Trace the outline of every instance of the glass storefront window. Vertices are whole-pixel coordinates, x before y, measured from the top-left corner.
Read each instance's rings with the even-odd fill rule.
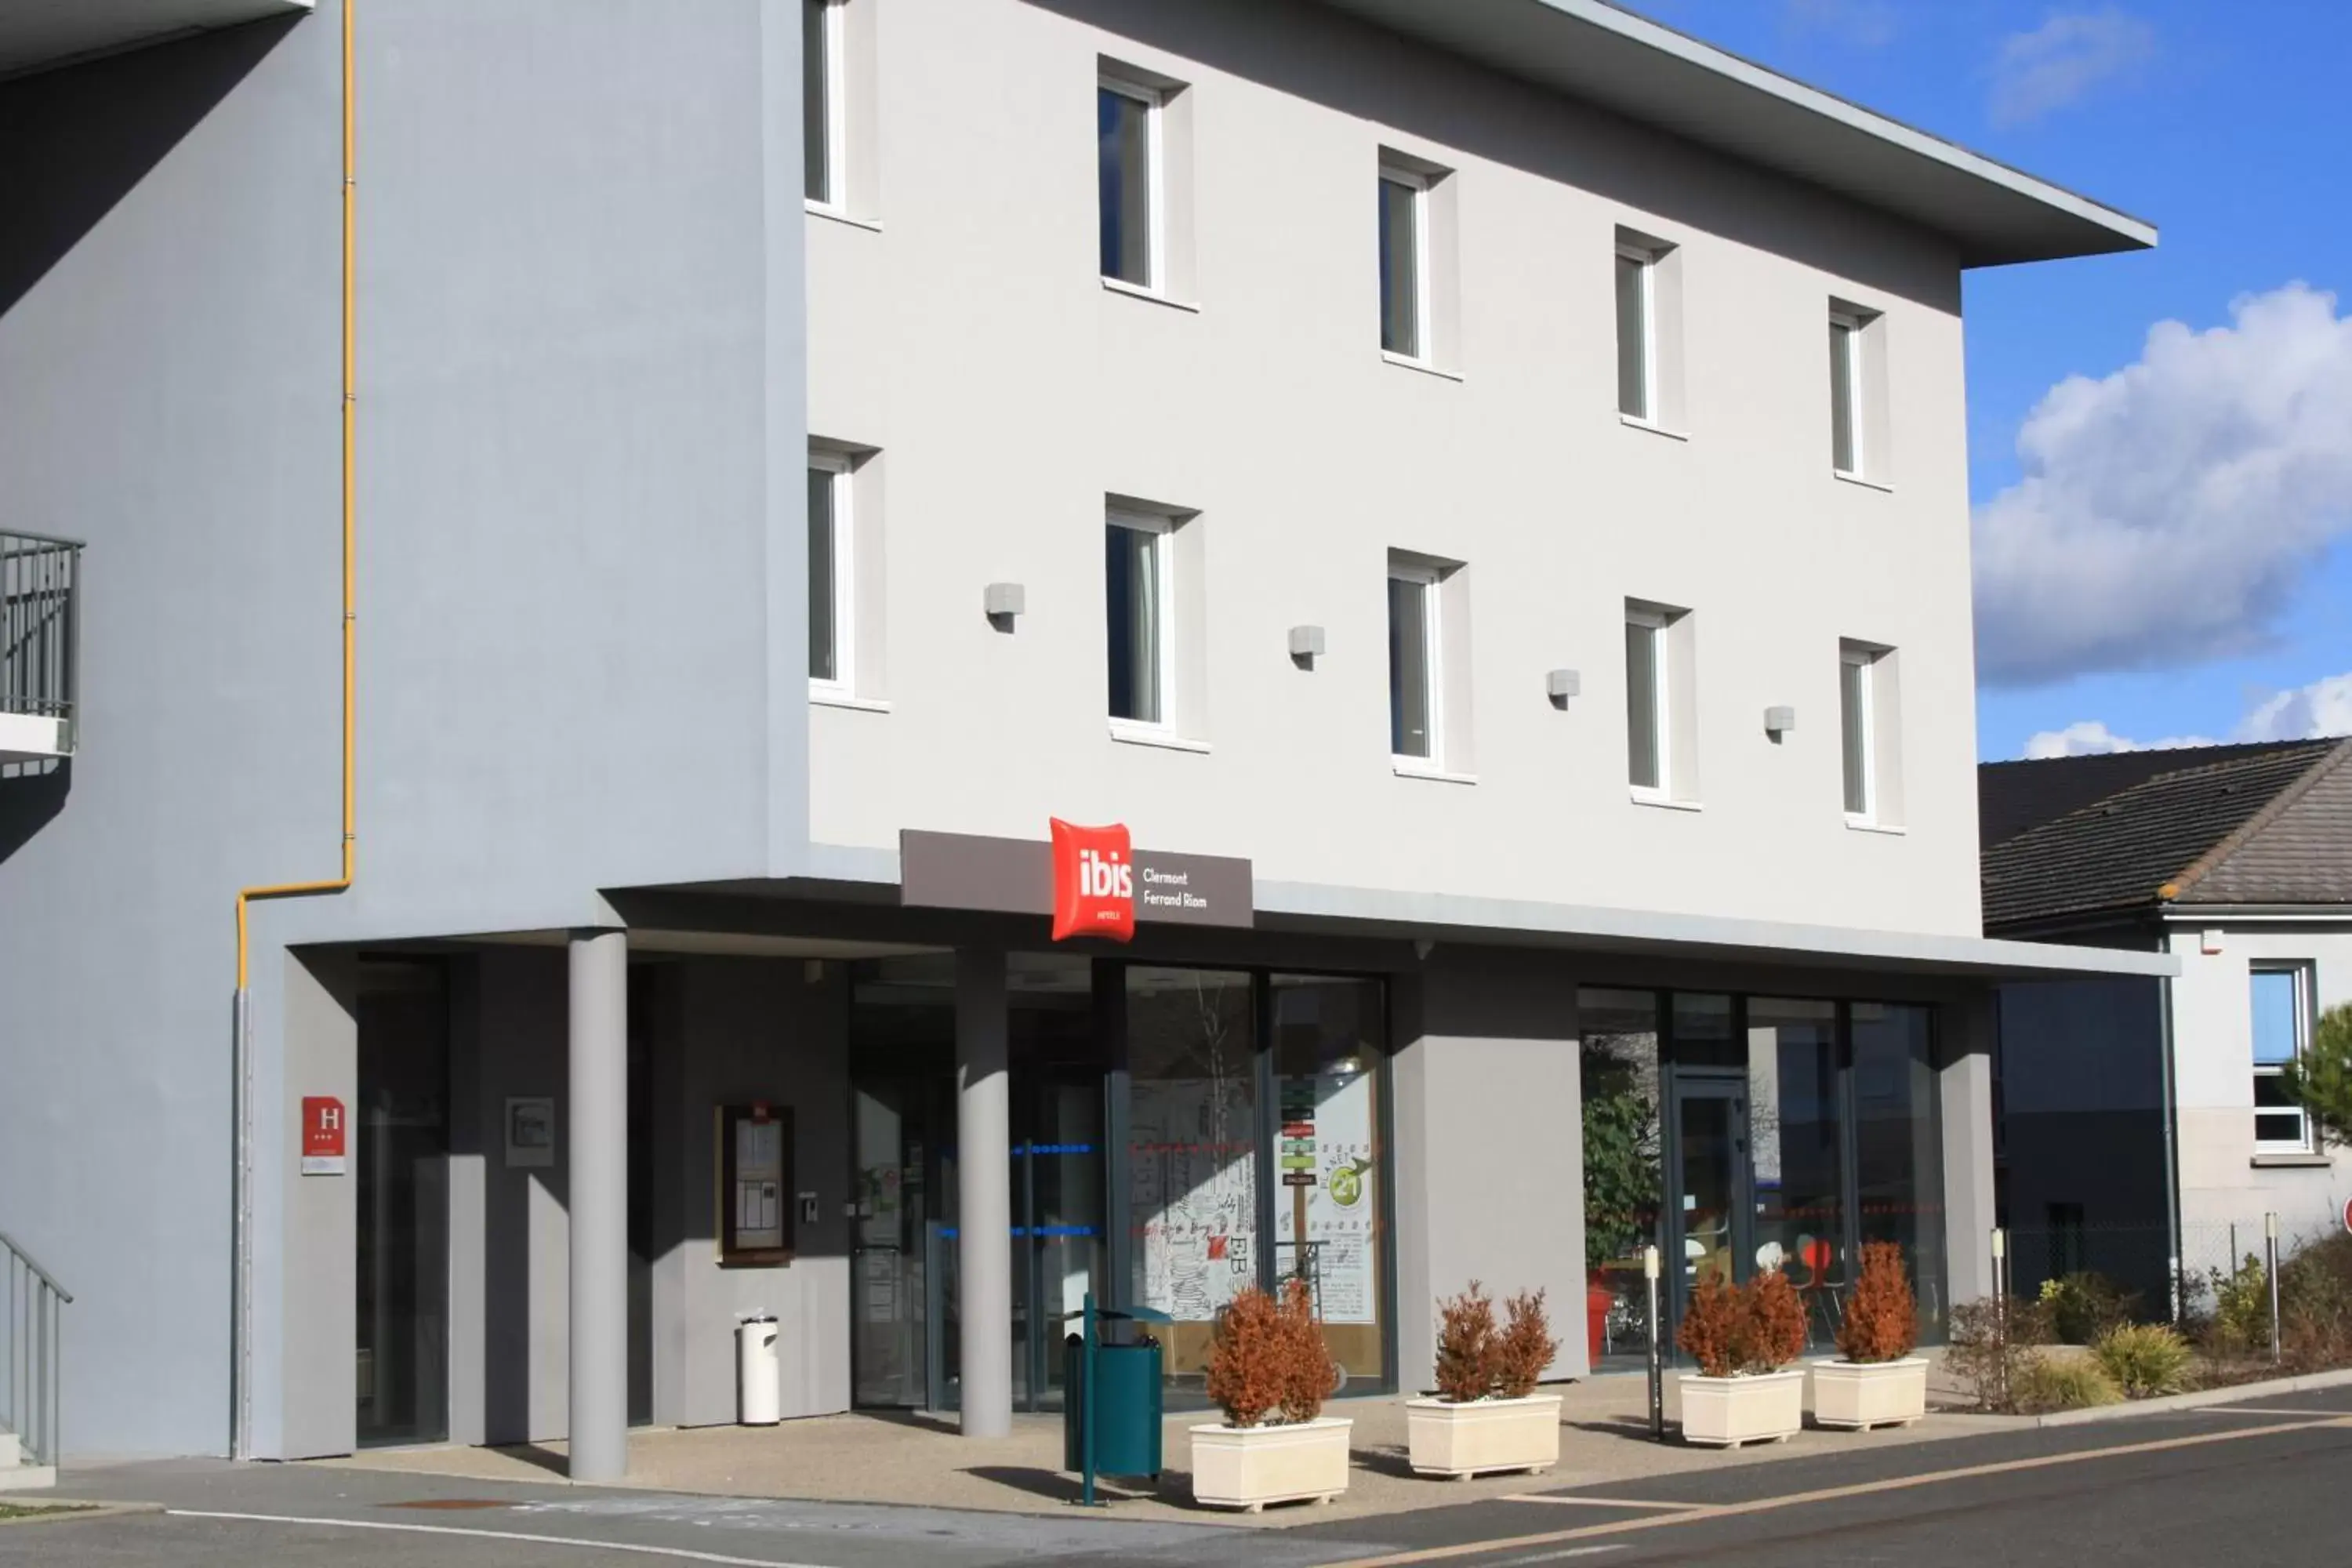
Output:
[[[1944,1218],[1937,1085],[1932,1053],[1931,1009],[1927,1006],[1858,1003],[1851,1006],[1857,1201],[1862,1240],[1890,1240],[1901,1246],[1912,1271],[1923,1335],[1940,1336],[1945,1322]]]
[[[1130,1258],[1129,1301],[1168,1313],[1174,1321],[1163,1335],[1168,1375],[1187,1381],[1203,1374],[1217,1315],[1237,1292],[1258,1279],[1258,1119],[1255,1022],[1251,975],[1242,973],[1136,965],[1126,969],[1129,1175],[1125,1221]]]
[[[1805,1301],[1818,1343],[1834,1336],[1841,1301],[1853,1276],[1846,1252],[1837,1011],[1834,1002],[1758,998],[1749,1001],[1747,1018],[1756,1263],[1760,1267],[1780,1266]]]
[[[1671,1011],[1672,1058],[1680,1066],[1738,1068],[1746,1066],[1746,1054],[1734,1034],[1735,1005],[1733,997],[1726,994],[1675,993],[1672,996]]]
[[[1381,1130],[1380,1067],[1386,1054],[1382,986],[1377,980],[1276,974],[1270,979],[1269,1015],[1279,1127],[1274,1211],[1275,1267],[1277,1279],[1296,1275],[1309,1282],[1326,1342],[1347,1381],[1386,1382],[1383,1311],[1386,1238],[1382,1218],[1387,1155]]]
[[[1602,1354],[1646,1354],[1643,1249],[1663,1242],[1659,1227],[1664,1189],[1664,1165],[1661,1142],[1658,997],[1652,992],[1591,989],[1579,993],[1587,1269],[1612,1299],[1604,1312],[1600,1343]]]

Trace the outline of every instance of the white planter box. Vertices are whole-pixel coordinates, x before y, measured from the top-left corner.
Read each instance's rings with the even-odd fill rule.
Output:
[[[1842,1361],[1822,1362],[1811,1366],[1815,1420],[1823,1426],[1866,1429],[1880,1426],[1910,1424],[1925,1417],[1927,1362],[1920,1357],[1879,1363],[1857,1363]]]
[[[1560,1394],[1541,1394],[1517,1399],[1486,1399],[1462,1405],[1428,1397],[1407,1402],[1410,1463],[1415,1473],[1462,1479],[1486,1472],[1521,1470],[1538,1474],[1555,1466],[1559,1458]]]
[[[1238,1428],[1218,1424],[1191,1427],[1192,1495],[1197,1503],[1255,1512],[1267,1504],[1309,1500],[1326,1503],[1346,1490],[1349,1481],[1351,1419],[1325,1417],[1308,1423]]]
[[[1766,1374],[1717,1378],[1692,1374],[1679,1378],[1684,1439],[1692,1444],[1737,1447],[1751,1442],[1781,1441],[1801,1430],[1806,1373],[1798,1369]]]

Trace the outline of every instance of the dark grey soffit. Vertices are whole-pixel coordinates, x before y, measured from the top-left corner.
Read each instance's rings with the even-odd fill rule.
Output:
[[[2146,222],[1599,0],[1320,0],[1324,3],[1516,76],[1901,216],[1950,237],[1967,266],[1986,266],[2143,249],[2157,244],[2157,229]]]
[[[204,30],[310,11],[314,0],[0,0],[0,78],[23,74]]]
[[[2104,976],[2169,977],[2179,973],[2179,960],[2166,953],[1927,933],[1874,931],[1734,918],[1265,880],[1255,883],[1255,924],[1261,930],[1623,952],[1665,958],[1705,958],[1816,968],[1868,969],[1984,980],[2054,980]],[[703,885],[706,890],[774,897],[867,900],[895,894],[900,858],[895,850],[812,844],[808,878]]]

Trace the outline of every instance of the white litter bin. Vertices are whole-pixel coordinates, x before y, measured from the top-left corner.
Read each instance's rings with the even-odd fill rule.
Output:
[[[739,1400],[739,1423],[747,1426],[776,1425],[780,1419],[780,1373],[777,1322],[773,1316],[761,1311],[741,1317],[737,1331]]]

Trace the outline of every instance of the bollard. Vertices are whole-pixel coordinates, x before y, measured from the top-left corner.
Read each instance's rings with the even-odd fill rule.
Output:
[[[2008,1307],[2010,1297],[2007,1268],[2006,1233],[2002,1227],[1995,1226],[1990,1233],[1990,1248],[1998,1374],[1997,1384],[2002,1404],[2006,1405],[2010,1394],[2008,1384]]]
[[[1665,1437],[1663,1399],[1663,1367],[1659,1300],[1661,1267],[1659,1250],[1654,1245],[1643,1248],[1643,1263],[1648,1320],[1648,1343],[1647,1364],[1650,1429],[1654,1440],[1664,1442]]]
[[[2280,1281],[2278,1253],[2278,1215],[2266,1212],[2264,1220],[2272,1354],[2274,1364],[2283,1359],[2281,1323]]]

